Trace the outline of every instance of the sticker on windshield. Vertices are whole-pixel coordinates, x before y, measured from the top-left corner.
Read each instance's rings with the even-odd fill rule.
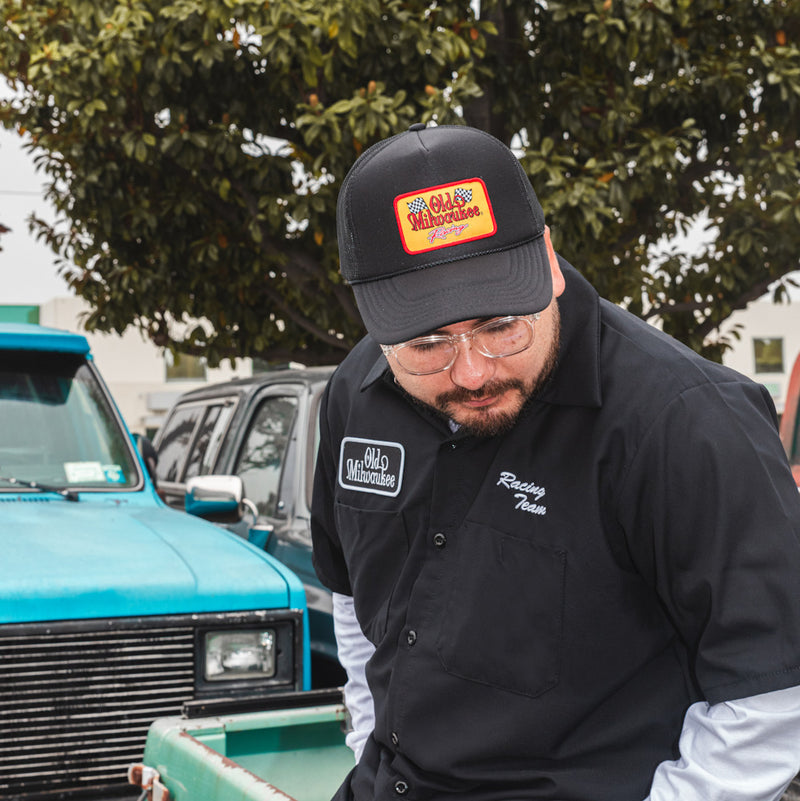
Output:
[[[82,483],[105,482],[105,476],[101,462],[68,462],[64,464],[64,468],[67,479],[70,483]]]
[[[111,483],[125,483],[125,475],[120,465],[114,464],[109,464],[107,465],[103,465],[102,468],[106,482]]]
[[[90,462],[68,462],[63,465],[68,483],[125,483],[124,473],[120,465],[114,464],[103,464],[99,462]]]
[[[401,490],[405,451],[401,443],[346,437],[342,441],[340,450],[339,483],[343,488],[364,492],[395,497]]]

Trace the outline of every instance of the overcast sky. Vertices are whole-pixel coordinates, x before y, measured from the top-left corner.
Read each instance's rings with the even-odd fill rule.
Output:
[[[54,254],[29,231],[27,220],[32,214],[52,220],[53,212],[42,198],[45,181],[44,176],[34,170],[32,158],[22,149],[20,136],[0,127],[0,223],[13,230],[0,238],[0,305],[15,304],[39,305],[53,298],[71,294],[64,280],[57,276]]]

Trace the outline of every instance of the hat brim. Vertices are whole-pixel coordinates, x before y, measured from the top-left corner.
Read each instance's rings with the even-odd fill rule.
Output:
[[[353,284],[352,288],[364,323],[371,336],[379,343],[389,345],[405,341],[461,320],[536,313],[547,307],[552,300],[553,292],[550,265],[544,237],[539,237],[513,248],[431,266],[386,278]]]

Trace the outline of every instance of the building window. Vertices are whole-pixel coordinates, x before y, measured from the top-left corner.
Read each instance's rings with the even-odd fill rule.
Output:
[[[783,338],[753,338],[754,351],[755,373],[780,373],[784,372],[783,352]]]
[[[166,370],[166,381],[187,380],[206,380],[206,362],[204,358],[183,354],[173,354],[168,351],[165,354]]]

